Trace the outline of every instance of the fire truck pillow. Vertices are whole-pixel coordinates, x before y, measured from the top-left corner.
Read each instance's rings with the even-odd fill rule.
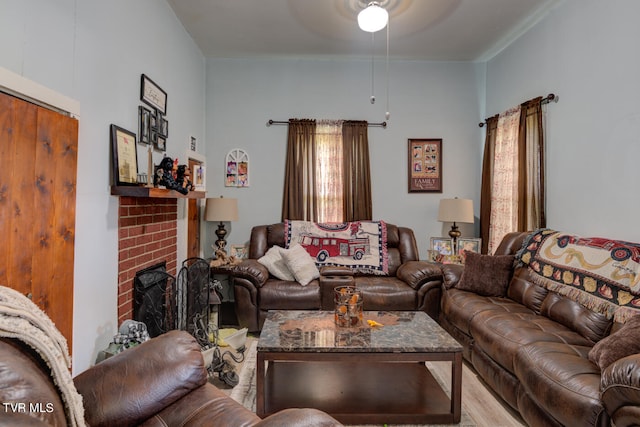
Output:
[[[318,269],[315,264],[313,259],[303,247],[297,244],[284,251],[282,255],[288,268],[299,283],[303,286],[305,286],[315,279],[319,278],[320,274]]]
[[[286,248],[298,244],[307,252],[318,267],[327,266],[341,266],[350,268],[355,273],[383,275],[388,274],[387,231],[386,224],[382,221],[361,221],[338,223],[317,223],[305,221],[285,220]]]
[[[260,263],[265,266],[272,275],[281,280],[294,281],[295,277],[289,269],[283,256],[283,252],[287,250],[279,246],[273,246],[267,251],[265,255],[257,260]]]

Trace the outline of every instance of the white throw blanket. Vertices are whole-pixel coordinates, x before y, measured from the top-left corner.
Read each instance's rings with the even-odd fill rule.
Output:
[[[75,388],[70,371],[71,363],[66,340],[56,328],[51,319],[30,300],[20,293],[10,288],[0,286],[0,337],[13,338],[21,341],[36,351],[51,370],[51,375],[55,384],[59,390],[65,407],[67,421],[70,426],[85,426],[82,398]]]

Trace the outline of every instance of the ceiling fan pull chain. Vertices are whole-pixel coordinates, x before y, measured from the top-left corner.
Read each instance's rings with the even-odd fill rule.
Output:
[[[374,52],[375,48],[374,37],[375,32],[371,32],[371,38],[372,42],[371,49],[371,95],[370,100],[371,104],[375,104],[374,85]]]

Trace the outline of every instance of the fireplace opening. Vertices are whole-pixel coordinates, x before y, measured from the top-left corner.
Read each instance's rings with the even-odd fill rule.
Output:
[[[179,329],[178,314],[178,308],[182,305],[176,287],[176,279],[166,271],[166,262],[162,262],[136,272],[134,280],[134,293],[133,316],[134,320],[144,323],[151,338],[173,329]]]

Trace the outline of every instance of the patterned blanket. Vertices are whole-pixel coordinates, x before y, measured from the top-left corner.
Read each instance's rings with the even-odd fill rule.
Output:
[[[299,243],[315,260],[318,267],[326,265],[349,267],[360,273],[382,275],[388,274],[387,235],[386,224],[382,221],[363,221],[340,223],[316,223],[303,221],[285,220],[286,248]]]
[[[550,290],[566,296],[591,310],[602,314],[617,321],[622,322],[632,315],[640,314],[640,244],[594,237],[586,238],[547,229],[540,229],[530,235],[517,255],[519,262],[527,266],[534,274],[534,279],[540,284]]]

